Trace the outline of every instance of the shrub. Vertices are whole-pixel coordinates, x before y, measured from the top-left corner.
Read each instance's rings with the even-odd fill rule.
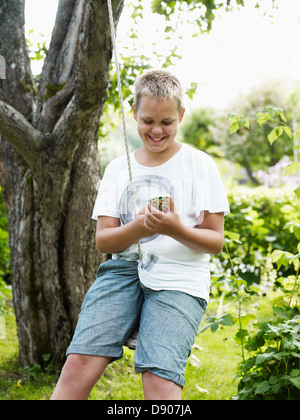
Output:
[[[225,227],[226,231],[239,234],[239,239],[240,243],[232,242],[227,244],[228,250],[232,260],[238,259],[238,273],[242,279],[246,280],[249,285],[254,282],[259,283],[265,274],[266,268],[269,274],[274,267],[270,261],[271,255],[274,249],[283,250],[293,253],[297,250],[297,246],[298,242],[296,237],[290,234],[288,230],[282,229],[286,224],[292,221],[299,222],[300,208],[300,201],[295,199],[294,193],[288,189],[272,189],[264,187],[251,188],[243,187],[237,187],[228,192],[228,196],[231,212],[225,219]],[[231,270],[231,265],[228,258],[224,260],[221,256],[223,270]],[[281,267],[281,274],[293,274],[293,267]],[[216,263],[220,266],[219,262]]]
[[[298,306],[290,307],[284,303],[284,300],[279,298],[279,302],[273,302],[269,298],[270,310],[266,310],[261,308],[264,302],[260,302],[259,310],[263,312],[256,318],[262,317],[261,322],[257,322],[255,329],[246,339],[245,349],[249,351],[250,357],[239,364],[238,374],[240,381],[238,387],[238,392],[234,399],[245,400],[298,400],[300,396],[300,311]]]

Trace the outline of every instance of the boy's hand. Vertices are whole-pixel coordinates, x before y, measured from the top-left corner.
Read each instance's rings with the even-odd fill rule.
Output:
[[[154,207],[149,203],[146,208],[144,222],[145,227],[147,231],[153,235],[160,234],[170,236],[176,235],[181,224],[182,223],[179,216],[176,212],[174,201],[172,195],[170,198],[170,209],[168,213],[164,213],[160,211]]]
[[[145,215],[147,210],[147,206],[145,206],[145,207],[141,209],[134,219],[135,228],[139,235],[140,239],[147,237],[155,236],[154,235],[154,233],[153,233],[146,228],[145,223]]]

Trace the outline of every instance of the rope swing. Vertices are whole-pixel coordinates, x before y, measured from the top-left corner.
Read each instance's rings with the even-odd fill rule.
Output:
[[[116,67],[117,83],[118,87],[121,110],[124,140],[125,145],[128,168],[132,201],[133,205],[134,218],[137,214],[136,209],[136,204],[134,192],[132,172],[129,149],[125,116],[124,104],[121,81],[118,58],[115,29],[111,0],[107,0],[108,6],[110,27],[111,33],[112,44],[115,62]],[[133,331],[131,335],[128,339],[124,345],[131,349],[135,350],[137,342],[138,337],[139,327]],[[138,246],[139,260],[142,261],[142,255],[140,241],[138,241]]]
[[[129,176],[133,208],[134,218],[137,214],[136,209],[136,204],[134,192],[133,182],[132,171],[128,141],[126,123],[125,117],[124,102],[123,98],[121,80],[119,66],[117,49],[115,29],[111,0],[107,0],[108,5],[109,17],[111,33],[112,43],[115,61],[116,69],[117,81],[121,110],[124,140],[125,145]],[[140,241],[138,241],[138,247],[139,259],[142,260],[142,257]]]

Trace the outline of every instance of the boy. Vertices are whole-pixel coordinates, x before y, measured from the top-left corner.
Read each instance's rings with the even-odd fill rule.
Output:
[[[132,109],[143,146],[130,156],[131,160],[135,198],[138,214],[134,217],[126,157],[117,158],[108,165],[100,187],[92,218],[97,219],[96,244],[101,253],[113,253],[113,258],[99,267],[96,280],[85,298],[72,342],[67,351],[68,357],[52,399],[87,399],[92,388],[109,363],[124,356],[122,347],[134,329],[140,324],[138,341],[135,353],[135,371],[142,374],[145,399],[179,400],[185,381],[184,376],[186,363],[208,301],[210,280],[209,265],[210,254],[217,254],[222,250],[224,231],[224,214],[230,212],[223,184],[213,161],[208,155],[176,140],[178,127],[184,115],[182,88],[177,78],[165,71],[153,70],[145,73],[136,80],[135,87],[135,101]],[[160,211],[150,205],[150,199],[161,196],[170,198],[169,210]],[[140,262],[137,245],[140,240],[142,258]]]

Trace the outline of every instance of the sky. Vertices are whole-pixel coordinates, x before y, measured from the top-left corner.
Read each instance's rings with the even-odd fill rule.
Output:
[[[300,0],[277,0],[278,9],[272,9],[272,0],[262,0],[263,7],[255,8],[256,0],[245,0],[246,6],[232,12],[220,12],[213,23],[213,27],[210,33],[193,38],[193,31],[190,25],[182,24],[179,31],[174,34],[170,33],[171,40],[167,42],[162,42],[164,23],[162,16],[153,16],[150,12],[150,0],[145,0],[144,18],[140,26],[138,37],[135,41],[137,50],[151,58],[150,64],[157,69],[160,65],[154,53],[167,54],[169,49],[177,45],[177,51],[182,57],[170,71],[174,73],[182,80],[184,87],[188,88],[191,82],[198,83],[197,93],[189,106],[193,108],[201,106],[220,108],[226,107],[241,93],[247,93],[266,80],[279,80],[288,90],[295,84],[300,82]],[[34,29],[34,34],[31,38],[41,33],[50,38],[57,8],[58,0],[26,0],[26,30]],[[118,52],[130,55],[134,41],[126,36],[131,25],[130,10],[125,7],[118,26]],[[35,64],[34,72],[39,72],[39,66]],[[181,35],[183,39],[179,39],[176,35]],[[152,46],[155,41],[157,46]]]

